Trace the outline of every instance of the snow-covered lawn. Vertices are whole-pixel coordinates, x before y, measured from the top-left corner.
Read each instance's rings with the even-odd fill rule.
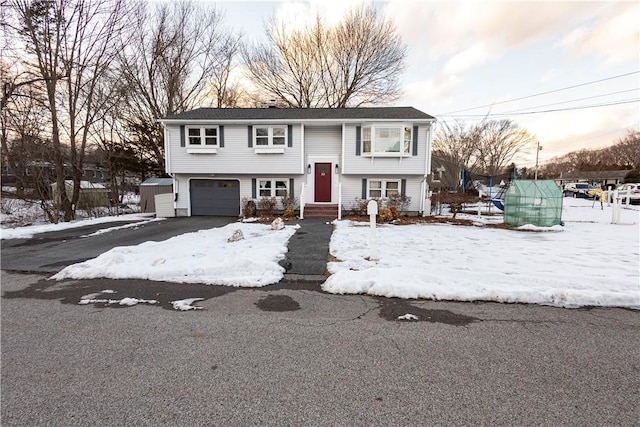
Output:
[[[519,231],[481,227],[438,224],[401,226],[385,225],[378,227],[378,261],[369,261],[368,225],[339,221],[331,240],[330,251],[340,262],[329,262],[328,268],[331,275],[322,287],[326,292],[364,294],[405,298],[426,298],[465,301],[483,300],[488,301],[533,303],[569,307],[588,305],[640,308],[639,239],[639,211],[637,207],[623,209],[621,219],[624,224],[611,225],[611,207],[600,210],[599,204],[592,208],[593,202],[586,200],[565,199],[563,218],[565,229],[536,232]],[[496,218],[490,219],[467,216],[477,222],[494,222]]]
[[[338,221],[330,243],[330,252],[338,261],[327,264],[331,275],[321,287],[327,292],[365,294],[406,298],[426,298],[440,300],[518,302],[570,307],[589,305],[640,308],[640,207],[634,206],[622,210],[621,224],[611,224],[612,208],[605,206],[604,210],[587,200],[564,199],[563,226],[531,231],[490,228],[482,225],[503,222],[500,216],[459,215],[473,220],[477,227],[445,224],[399,225],[378,226],[378,261],[369,260],[369,225]],[[276,283],[283,278],[284,270],[278,263],[287,253],[287,241],[298,226],[288,226],[282,231],[272,231],[268,225],[238,222],[220,228],[185,234],[162,242],[148,242],[135,246],[115,248],[94,259],[67,267],[52,278],[58,279],[105,278],[123,279],[133,278],[179,282],[254,287]],[[238,228],[246,239],[231,243],[226,241]]]
[[[91,260],[69,266],[52,277],[54,279],[106,278],[121,279],[130,278],[187,283],[197,283],[233,286],[258,287],[276,283],[282,279],[285,269],[277,263],[287,253],[287,242],[298,226],[288,226],[278,231],[271,230],[270,225],[256,224],[232,223],[224,227],[183,234],[160,242],[149,241],[136,246],[116,247]],[[241,230],[245,239],[229,243],[227,240],[235,230]]]

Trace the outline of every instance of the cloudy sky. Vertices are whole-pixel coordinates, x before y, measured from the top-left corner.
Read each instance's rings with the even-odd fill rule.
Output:
[[[572,1],[568,2],[520,1],[398,1],[374,3],[394,21],[409,50],[403,82],[404,96],[393,105],[413,106],[436,117],[441,122],[459,119],[474,120],[490,114],[492,118],[510,118],[534,133],[543,147],[540,156],[541,162],[580,148],[598,148],[610,145],[629,128],[639,129],[640,123],[640,3],[636,1]],[[331,22],[337,20],[358,2],[353,0],[338,1],[264,1],[216,2],[217,7],[225,11],[227,24],[244,34],[245,40],[254,41],[263,37],[265,26],[274,15],[295,22],[303,22],[319,12]],[[534,151],[520,160],[531,165],[535,156]]]

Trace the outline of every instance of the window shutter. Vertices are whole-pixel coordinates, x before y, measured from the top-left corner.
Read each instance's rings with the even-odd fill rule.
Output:
[[[219,135],[218,134],[219,141],[219,147],[222,148],[224,147],[224,126],[219,126],[219,131],[218,129]]]
[[[402,179],[401,182],[401,195],[406,195],[406,179]]]
[[[257,196],[257,187],[256,189],[257,183],[257,179],[253,178],[252,181],[252,198],[254,198],[254,200]]]
[[[367,193],[366,195],[367,189],[367,180],[368,179],[364,178],[362,180],[362,199],[365,200],[367,199]]]
[[[288,147],[293,147],[292,130],[292,125],[288,125],[287,131],[288,139]]]
[[[290,179],[289,180],[289,192],[288,196],[290,197],[294,197],[295,196],[294,183],[294,179],[292,178]]]
[[[248,128],[248,147],[253,147],[253,129],[252,125],[249,125]],[[254,197],[255,199],[255,194]]]
[[[361,126],[356,126],[356,156],[360,156],[361,154]]]
[[[180,145],[181,147],[185,147],[185,127],[186,126],[182,125],[180,127]]]
[[[419,127],[417,126],[413,126],[413,149],[412,154],[413,156],[417,156],[418,154],[418,139]]]

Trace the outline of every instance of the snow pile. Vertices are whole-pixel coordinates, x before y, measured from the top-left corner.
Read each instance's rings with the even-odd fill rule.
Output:
[[[49,224],[35,225],[23,227],[11,228],[2,228],[0,231],[0,239],[19,239],[32,238],[34,235],[47,232],[58,231],[92,225],[114,222],[147,220],[155,214],[126,214],[128,215],[112,216],[82,220],[78,220],[70,222],[64,222],[56,224]]]
[[[201,307],[191,305],[195,302],[204,300],[204,298],[191,298],[187,299],[174,301],[170,301],[172,305],[175,310],[185,311],[192,310],[200,310],[203,308]]]
[[[405,320],[416,321],[420,319],[416,316],[412,314],[406,313],[408,314],[402,315],[397,317],[398,320]]]
[[[83,296],[82,296],[79,302],[80,305],[85,305],[89,304],[102,303],[110,305],[115,304],[127,306],[132,306],[143,303],[150,304],[158,304],[158,300],[149,300],[127,297],[120,299],[98,298],[104,294],[112,294],[116,292],[112,290],[104,290],[100,292]]]
[[[639,213],[637,209],[624,210],[622,221],[625,225],[611,225],[611,208],[592,208],[592,201],[565,199],[564,232],[556,232],[557,227],[549,228],[549,232],[535,232],[438,224],[401,226],[385,225],[378,227],[378,261],[369,261],[370,252],[368,244],[369,228],[355,225],[348,221],[338,222],[330,243],[330,253],[341,261],[327,264],[331,275],[322,286],[325,291],[340,294],[351,293],[406,298],[423,298],[466,301],[483,300],[487,301],[533,303],[567,307],[590,305],[640,308],[639,239]]]
[[[285,270],[277,262],[285,256],[287,249],[287,242],[291,235],[295,233],[295,227],[289,226],[279,231],[271,231],[269,225],[234,223],[224,227],[184,234],[159,242],[149,241],[136,246],[116,247],[91,260],[69,266],[52,277],[57,280],[68,279],[110,278],[117,279],[130,278],[187,283],[198,283],[233,286],[258,287],[276,283],[282,279]],[[245,239],[229,244],[227,239],[234,229],[240,229]]]
[[[111,227],[99,230],[95,232],[85,235],[80,236],[82,237],[91,237],[100,235],[119,230],[131,228],[137,229],[139,226],[158,221],[162,221],[166,218],[156,218],[148,220],[141,221],[120,226]]]

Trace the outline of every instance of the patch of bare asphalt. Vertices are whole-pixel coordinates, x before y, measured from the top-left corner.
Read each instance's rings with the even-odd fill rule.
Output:
[[[380,317],[390,321],[407,322],[417,321],[435,323],[441,323],[456,326],[466,326],[474,322],[481,321],[481,319],[452,312],[447,310],[433,309],[426,309],[414,306],[409,301],[395,298],[387,298],[379,297],[378,300],[380,304],[379,313]]]
[[[154,305],[175,312],[171,301],[193,298],[211,299],[244,289],[236,287],[178,283],[129,279],[96,279],[65,281],[60,282],[42,279],[22,290],[4,292],[1,298],[12,299],[23,298],[28,299],[57,300],[64,304],[78,305],[83,296],[108,290],[115,291],[100,298],[117,300],[128,297],[143,300],[155,300],[159,303]],[[464,326],[482,320],[445,310],[420,308],[412,305],[410,300],[404,300],[396,298],[372,297],[378,302],[378,306],[370,308],[366,313],[378,309],[379,316],[386,320],[409,323],[415,321],[446,324],[456,326]],[[270,293],[255,304],[260,310],[275,312],[295,311],[301,309],[300,303],[286,295],[273,295],[272,291],[283,290],[324,292],[320,289],[320,283],[315,283],[296,281],[279,283],[261,288],[253,288],[254,291]],[[97,308],[127,308],[127,305],[113,304],[99,302],[92,305]],[[407,320],[398,319],[404,315]]]
[[[206,300],[224,295],[242,289],[235,287],[202,285],[129,279],[116,280],[112,279],[94,279],[66,282],[59,282],[51,280],[43,279],[23,289],[16,291],[5,291],[1,297],[6,299],[20,298],[50,300],[58,300],[62,303],[77,305],[83,296],[109,290],[115,291],[114,293],[106,294],[102,298],[118,300],[126,297],[144,300],[158,300],[157,306],[174,311],[171,301],[180,300],[187,298],[202,298]],[[98,308],[126,308],[126,305],[99,303],[93,305]]]
[[[286,295],[268,295],[254,304],[262,311],[273,311],[278,312],[295,311],[300,309],[299,303],[292,298]]]

